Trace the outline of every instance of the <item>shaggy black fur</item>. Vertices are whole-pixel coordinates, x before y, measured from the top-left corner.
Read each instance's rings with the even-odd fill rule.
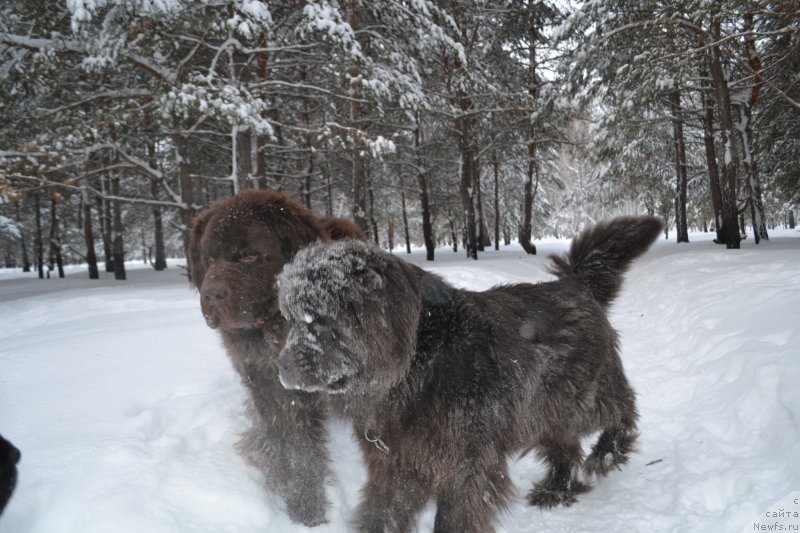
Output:
[[[0,435],[0,515],[2,513],[11,496],[16,485],[17,477],[17,470],[16,466],[21,457],[20,451]]]
[[[330,240],[329,231],[335,230],[337,236],[362,238],[363,234],[351,223],[337,219],[320,220],[316,215],[282,193],[262,190],[243,192],[215,203],[195,219],[191,233],[189,256],[192,281],[200,292],[202,311],[208,325],[218,330],[228,353],[251,397],[248,408],[253,424],[238,443],[238,450],[263,472],[270,487],[285,499],[289,516],[295,521],[311,526],[325,522],[326,504],[323,482],[328,474],[327,436],[323,424],[326,417],[325,396],[285,390],[278,381],[276,360],[286,338],[287,326],[279,312],[274,285],[275,276],[300,248],[318,240]]]
[[[291,328],[278,363],[281,382],[287,389],[326,393],[333,410],[353,420],[370,474],[356,518],[360,531],[410,531],[421,507],[432,497],[437,501],[435,532],[489,532],[495,512],[506,505],[512,489],[507,470],[507,457],[535,448],[548,464],[549,472],[528,494],[529,504],[545,507],[573,504],[576,495],[590,489],[579,470],[602,475],[626,462],[636,440],[635,396],[625,377],[619,355],[617,335],[605,313],[620,287],[624,271],[659,235],[662,223],[651,217],[626,217],[603,223],[577,237],[567,255],[553,260],[559,280],[547,283],[506,285],[481,292],[454,289],[437,277],[365,243],[353,241],[314,245],[301,251],[277,278],[280,307]],[[584,460],[579,439],[596,431],[602,432],[590,455]]]

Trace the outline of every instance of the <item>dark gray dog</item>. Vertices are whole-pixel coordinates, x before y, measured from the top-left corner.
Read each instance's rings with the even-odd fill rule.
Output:
[[[623,273],[634,259],[644,253],[661,232],[661,223],[653,217],[626,217],[602,223],[576,237],[567,256],[553,258],[552,270],[560,279],[549,283],[498,286],[482,293],[455,289],[439,278],[363,242],[348,240],[314,245],[299,252],[278,277],[279,305],[291,328],[278,362],[281,383],[287,388],[327,393],[333,410],[353,420],[364,453],[369,476],[356,522],[361,531],[409,531],[419,511],[432,496],[437,500],[435,532],[489,532],[495,512],[506,505],[512,489],[507,470],[507,457],[534,449],[548,462],[549,472],[528,494],[529,504],[545,507],[576,502],[575,495],[589,489],[578,472],[603,475],[627,462],[636,437],[635,396],[623,372],[616,333],[607,319],[607,310],[621,287]],[[583,461],[580,438],[598,430],[602,432],[590,455]]]

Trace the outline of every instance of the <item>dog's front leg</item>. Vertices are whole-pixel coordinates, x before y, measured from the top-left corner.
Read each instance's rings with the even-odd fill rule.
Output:
[[[437,509],[433,533],[484,533],[492,531],[492,522],[498,509],[506,506],[512,488],[505,461],[485,465],[476,457],[475,462],[468,465],[455,479],[452,487],[437,498]]]
[[[256,466],[264,472],[268,486],[286,500],[288,514],[292,520],[310,527],[324,523],[327,506],[324,485],[329,473],[329,456],[327,448],[327,435],[324,425],[326,415],[323,402],[317,394],[285,390],[278,381],[277,370],[271,372],[249,373],[245,382],[251,392],[253,403],[253,427],[244,435],[238,445],[241,452]]]
[[[417,476],[413,467],[403,463],[400,457],[392,456],[393,450],[381,450],[375,447],[364,451],[368,469],[368,481],[363,491],[362,501],[356,513],[356,526],[358,531],[364,533],[404,533],[412,530],[417,515],[431,496],[430,484]],[[365,448],[374,446],[368,443]]]

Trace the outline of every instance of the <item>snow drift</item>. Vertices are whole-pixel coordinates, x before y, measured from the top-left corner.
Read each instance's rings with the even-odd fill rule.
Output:
[[[242,406],[245,394],[215,334],[204,325],[197,296],[174,263],[166,273],[131,267],[128,282],[86,280],[80,270],[61,280],[38,280],[14,271],[0,271],[0,432],[23,451],[18,488],[0,521],[0,532],[308,532],[288,520],[279,502],[263,490],[264,479],[232,449],[238,434],[248,427]],[[772,240],[758,245],[745,241],[741,251],[727,251],[709,243],[710,236],[692,235],[693,243],[681,246],[662,241],[632,267],[610,319],[621,334],[623,363],[639,398],[641,446],[626,468],[602,480],[574,506],[541,512],[523,504],[524,489],[545,472],[541,464],[528,455],[510,469],[519,492],[513,505],[498,519],[497,532],[564,531],[753,531],[754,523],[774,523],[783,498],[800,487],[800,327],[800,232],[773,231]],[[425,263],[423,253],[413,253],[410,259],[461,287],[483,290],[497,283],[548,280],[546,254],[565,250],[566,241],[541,243],[539,256],[529,258],[517,246],[485,254],[475,263],[442,249],[435,264]],[[365,476],[356,445],[345,423],[330,423],[335,481],[329,487],[330,523],[315,529],[321,533],[345,531]],[[421,532],[433,529],[433,506],[429,506],[419,522]]]

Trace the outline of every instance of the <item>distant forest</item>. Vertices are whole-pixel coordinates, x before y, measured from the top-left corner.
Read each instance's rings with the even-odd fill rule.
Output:
[[[689,230],[714,231],[721,248],[739,248],[741,238],[764,241],[774,227],[794,227],[800,196],[800,3],[795,1],[695,0],[596,0],[588,2],[445,0],[3,0],[0,13],[0,265],[47,273],[65,264],[96,260],[124,279],[124,259],[142,259],[162,270],[166,257],[182,257],[191,218],[215,200],[249,188],[282,190],[322,215],[352,218],[378,245],[402,252],[423,244],[431,261],[436,247],[445,244],[478,260],[482,251],[518,240],[527,253],[536,253],[535,240],[544,236],[568,236],[588,224],[619,213],[652,213],[665,220],[668,238],[688,242]]]

